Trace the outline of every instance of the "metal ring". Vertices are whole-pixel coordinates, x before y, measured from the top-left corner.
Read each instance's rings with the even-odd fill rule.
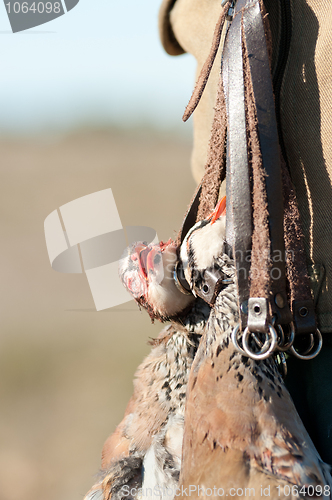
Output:
[[[285,341],[285,336],[284,331],[281,325],[278,324],[276,329],[277,329],[278,340],[277,343],[276,350],[281,351],[283,350],[283,346]],[[274,327],[276,326],[274,325],[273,325]]]
[[[288,350],[293,344],[295,337],[295,329],[294,322],[290,322],[289,325],[290,329],[290,333],[288,343],[284,345],[284,350]]]
[[[318,339],[318,344],[316,350],[311,354],[301,354],[296,351],[294,346],[291,346],[290,350],[289,350],[291,354],[292,354],[296,357],[303,360],[310,360],[314,358],[318,355],[321,350],[323,342],[322,336],[318,328],[317,328],[314,334],[310,334],[313,336],[317,335]]]
[[[239,346],[237,338],[238,332],[239,334],[240,325],[238,324],[239,325],[235,326],[232,332],[231,339],[233,343],[233,344],[237,350],[237,351],[246,356],[247,356],[246,352]]]
[[[310,336],[310,344],[308,348],[303,352],[300,354],[303,356],[305,356],[310,353],[313,347],[315,342],[314,336],[315,335],[311,333]]]
[[[283,329],[281,325],[279,323],[276,327],[277,316],[275,315],[272,316],[272,320],[271,322],[273,327],[277,329],[278,339],[276,349],[278,351],[282,351],[285,349],[283,349],[285,338],[284,330]]]
[[[293,322],[291,322],[290,324],[289,322],[290,332],[289,338],[287,343],[280,346],[278,342],[277,349],[277,350],[283,352],[289,350],[293,344],[295,337],[295,327]],[[278,325],[278,330],[281,329],[283,333],[284,338],[285,337],[284,332],[281,326],[282,325]]]
[[[270,345],[270,341],[267,337],[264,343],[258,338],[256,332],[250,332],[252,336],[253,339],[256,343],[261,349],[259,353],[262,354],[264,353],[268,350]],[[244,333],[246,331],[245,329]]]
[[[175,265],[174,269],[173,270],[173,279],[176,286],[178,290],[182,293],[186,295],[192,295],[192,292],[184,287],[179,278],[178,273],[179,269],[180,261],[178,260]]]
[[[242,339],[243,347],[247,355],[251,358],[255,360],[262,360],[268,358],[272,353],[274,351],[277,344],[278,337],[275,329],[272,325],[268,325],[270,337],[271,340],[269,341],[270,345],[266,351],[261,350],[259,353],[253,353],[250,349],[248,344],[248,340],[250,333],[248,326],[244,331]],[[266,345],[264,344],[263,348]]]

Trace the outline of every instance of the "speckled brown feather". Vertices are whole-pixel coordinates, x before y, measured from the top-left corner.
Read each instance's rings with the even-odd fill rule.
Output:
[[[258,362],[244,356],[236,351],[230,339],[231,332],[238,320],[236,305],[236,291],[233,283],[219,295],[194,361],[188,384],[183,451],[183,458],[180,483],[185,488],[193,484],[207,487],[238,488],[255,487],[257,497],[262,484],[270,484],[274,491],[270,498],[279,498],[276,486],[285,484],[306,485],[325,484],[332,480],[327,467],[320,459],[295,409],[294,405],[277,369],[274,358]]]
[[[134,392],[127,406],[123,420],[118,426],[113,434],[106,440],[102,453],[102,467],[99,480],[88,493],[86,498],[94,492],[103,491],[103,499],[113,498],[117,500],[122,498],[119,492],[123,485],[130,484],[134,487],[142,487],[142,466],[145,454],[160,433],[165,441],[165,447],[172,451],[172,445],[169,433],[165,433],[164,429],[172,415],[184,416],[184,412],[186,388],[190,370],[197,348],[199,340],[209,314],[209,307],[201,300],[192,307],[191,313],[187,315],[183,325],[175,323],[168,325],[152,343],[152,349],[150,353],[137,370],[134,383]],[[180,462],[181,456],[175,458]]]

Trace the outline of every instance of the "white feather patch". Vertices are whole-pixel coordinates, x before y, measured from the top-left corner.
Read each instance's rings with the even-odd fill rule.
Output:
[[[149,275],[149,285],[147,298],[149,303],[153,306],[154,310],[159,311],[162,315],[170,317],[174,316],[184,310],[193,300],[193,295],[186,295],[179,291],[175,284],[173,276],[176,260],[177,259],[175,246],[169,246],[162,252],[163,266],[163,279],[159,284],[158,279],[154,280],[152,275]]]
[[[212,266],[215,259],[223,253],[225,240],[226,228],[226,217],[221,217],[213,224],[208,224],[196,231],[192,234],[190,243],[194,253],[195,267],[200,270],[206,269]]]
[[[182,447],[183,437],[184,419],[182,415],[175,414],[170,416],[165,428],[160,435],[155,436],[153,442],[145,455],[143,463],[143,470],[142,499],[151,500],[173,500],[176,491],[177,482],[169,471],[165,467],[165,460],[170,458],[169,453],[173,460],[173,468],[180,472],[181,464]]]

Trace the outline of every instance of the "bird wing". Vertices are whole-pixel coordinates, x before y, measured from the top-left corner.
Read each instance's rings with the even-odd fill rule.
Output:
[[[229,339],[230,332],[219,332],[217,320],[209,322],[206,335],[202,340],[190,374],[188,385],[183,448],[182,466],[180,482],[184,487],[197,484],[212,487],[254,487],[257,493],[261,485],[267,483],[275,487],[282,484],[307,485],[323,484],[331,480],[328,470],[322,463],[297,413],[293,403],[272,360],[257,362],[243,356],[235,350]]]
[[[134,384],[134,393],[127,406],[123,420],[105,443],[102,454],[102,462],[101,479],[93,486],[85,500],[92,500],[91,495],[100,495],[100,489],[106,499],[113,495],[115,499],[119,489],[124,485],[130,484],[140,488],[146,472],[146,466],[150,461],[144,462],[147,451],[152,450],[147,458],[152,457],[155,449],[166,449],[167,466],[171,469],[173,461],[178,470],[181,456],[184,403],[188,375],[197,346],[192,339],[188,337],[189,325],[186,329],[174,323],[164,328],[158,337],[152,342],[153,348],[136,372]],[[202,314],[196,314],[193,307],[193,314],[198,322],[196,326],[201,330]],[[162,436],[162,441],[157,443],[160,447],[155,447],[158,436]],[[189,324],[195,319],[188,315]]]

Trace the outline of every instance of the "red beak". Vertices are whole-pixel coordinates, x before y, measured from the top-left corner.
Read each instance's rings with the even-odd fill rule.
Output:
[[[138,263],[140,271],[143,277],[147,280],[147,269],[146,262],[147,256],[150,250],[148,246],[147,246],[142,243],[142,244],[137,245],[134,249],[136,256],[137,257],[132,260],[138,260]]]

